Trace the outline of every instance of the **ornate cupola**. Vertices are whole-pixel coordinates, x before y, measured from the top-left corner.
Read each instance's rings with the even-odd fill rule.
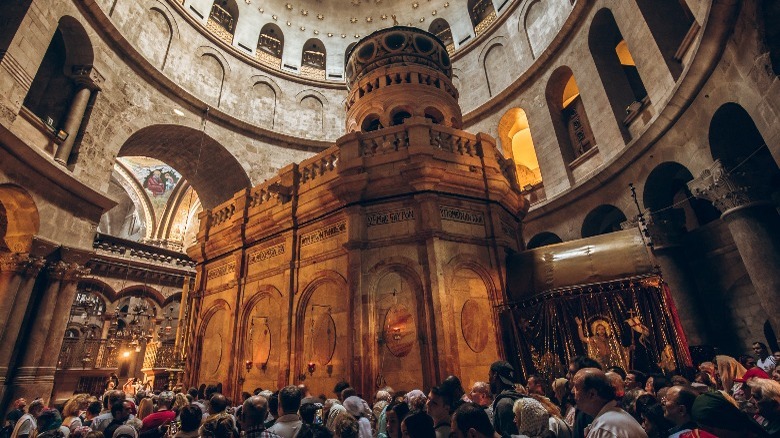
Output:
[[[347,132],[366,132],[403,123],[404,119],[416,116],[428,118],[435,123],[455,128],[462,127],[462,114],[457,101],[458,93],[452,82],[452,65],[444,44],[434,35],[416,28],[397,26],[380,30],[364,38],[354,46],[348,55],[348,61],[345,71],[348,90],[346,126]]]

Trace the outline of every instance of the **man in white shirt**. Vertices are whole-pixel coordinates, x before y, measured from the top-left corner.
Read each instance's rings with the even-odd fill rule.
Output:
[[[295,386],[288,386],[281,389],[279,393],[279,403],[278,412],[279,416],[273,426],[267,430],[276,434],[283,438],[295,438],[300,430],[302,425],[302,421],[298,415],[298,411],[300,407],[302,396],[299,388]]]
[[[774,369],[776,365],[776,361],[773,355],[771,355],[769,351],[767,346],[763,343],[758,341],[753,343],[753,350],[758,358],[756,365],[760,368],[764,370],[767,374],[771,374]]]
[[[584,368],[575,373],[573,391],[577,409],[594,417],[593,421],[585,430],[585,438],[647,438],[647,434],[636,420],[629,414],[617,406],[615,399],[615,392],[604,372],[596,368]]]
[[[25,438],[30,437],[33,432],[37,429],[37,418],[44,409],[44,402],[40,399],[35,399],[28,407],[28,412],[21,417],[16,423],[12,433],[11,438]]]

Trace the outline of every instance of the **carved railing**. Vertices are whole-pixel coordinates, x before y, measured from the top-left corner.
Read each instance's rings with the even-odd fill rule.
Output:
[[[430,145],[435,148],[455,153],[461,155],[467,155],[473,157],[478,156],[477,143],[476,137],[455,131],[446,130],[441,127],[436,125],[432,125],[429,133]]]
[[[267,34],[260,34],[258,42],[258,49],[266,52],[277,58],[281,58],[282,52],[282,44],[281,40]]]
[[[173,368],[177,361],[177,354],[174,343],[164,343],[154,342],[147,345],[143,364],[143,368],[148,369],[166,369]]]
[[[148,262],[155,263],[186,267],[187,268],[194,267],[195,263],[187,255],[175,250],[154,245],[132,241],[104,234],[97,233],[93,242],[93,247],[99,254],[103,253],[107,255],[126,257],[136,259],[140,259]]]
[[[209,21],[213,21],[213,22],[221,27],[226,31],[232,35],[233,29],[234,19],[231,14],[227,10],[220,6],[215,2],[212,7],[211,12],[209,16]]]
[[[211,213],[211,221],[210,223],[212,227],[217,227],[227,222],[232,218],[235,213],[236,207],[234,200],[230,200],[216,207]]]
[[[494,9],[493,11],[486,16],[481,22],[479,22],[475,28],[475,32],[476,36],[478,36],[485,32],[496,20],[497,15]]]
[[[277,201],[286,202],[290,195],[290,188],[283,187],[280,183],[280,178],[277,176],[265,182],[260,185],[255,187],[250,190],[248,201],[248,206],[250,210],[261,206],[271,201]]]
[[[300,183],[305,183],[326,175],[331,172],[335,171],[338,163],[339,155],[339,148],[334,146],[321,153],[316,156],[302,162],[299,166],[299,170],[301,177]]]
[[[370,134],[363,134],[359,141],[359,151],[361,156],[365,157],[369,157],[397,151],[403,148],[409,148],[409,136],[405,126],[397,126],[377,131]]]
[[[116,368],[118,365],[118,348],[113,347],[106,339],[64,339],[60,352],[57,365],[57,369],[69,369],[73,368],[90,369]]]
[[[444,91],[456,99],[458,98],[458,93],[452,85],[450,79],[440,73],[423,68],[418,69],[408,65],[404,70],[399,69],[391,70],[379,77],[371,76],[366,76],[353,86],[348,98],[347,110],[360,98],[380,88],[402,84],[420,84],[434,86]]]
[[[316,51],[311,51],[307,50],[303,51],[302,58],[302,64],[317,69],[324,70],[326,64],[325,57],[325,53]]]

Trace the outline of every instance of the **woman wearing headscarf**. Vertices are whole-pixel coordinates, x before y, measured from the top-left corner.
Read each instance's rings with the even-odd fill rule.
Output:
[[[369,416],[371,414],[371,410],[366,402],[358,396],[350,396],[344,400],[343,405],[347,412],[357,420],[359,428],[359,438],[373,438]]]
[[[555,437],[549,428],[549,414],[542,404],[538,401],[529,397],[524,397],[516,400],[513,406],[513,411],[515,415],[514,421],[518,429],[519,435],[512,435],[512,438],[542,438]]]

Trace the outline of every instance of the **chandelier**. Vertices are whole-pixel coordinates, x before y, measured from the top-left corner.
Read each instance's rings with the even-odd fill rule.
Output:
[[[140,352],[142,346],[150,342],[154,337],[153,329],[148,322],[155,316],[147,301],[143,301],[128,306],[128,310],[124,312],[117,308],[112,318],[112,322],[109,331],[109,337],[112,343],[117,341],[122,342],[127,342],[128,346],[135,349],[136,352]]]

